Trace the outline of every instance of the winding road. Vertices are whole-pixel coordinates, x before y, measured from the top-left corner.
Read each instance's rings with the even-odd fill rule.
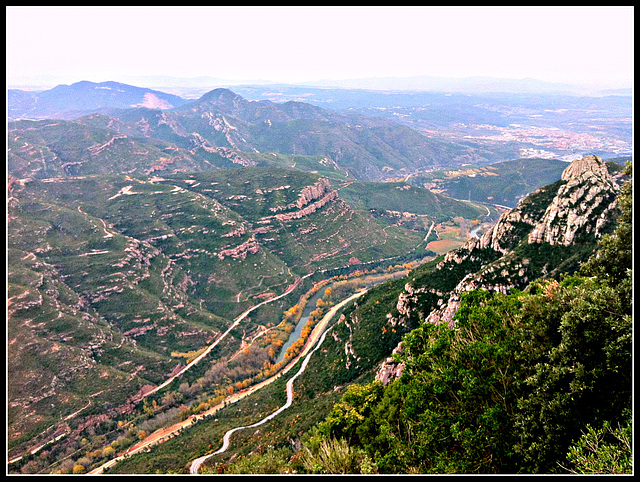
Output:
[[[310,355],[321,345],[325,335],[327,325],[340,308],[352,300],[364,294],[368,290],[363,290],[355,294],[335,305],[330,310],[313,329],[301,353],[287,364],[285,368],[275,375],[249,388],[228,397],[225,401],[201,414],[191,416],[185,420],[168,427],[160,428],[115,458],[90,471],[89,474],[101,474],[106,469],[113,466],[125,458],[139,452],[149,450],[150,446],[166,441],[183,429],[218,411],[226,406],[242,399],[269,384],[292,369],[302,357],[306,357],[298,373],[286,384],[287,398],[285,405],[270,415],[255,424],[244,427],[236,427],[225,434],[222,448],[216,452],[199,458],[193,461],[191,465],[191,473],[197,473],[203,462],[209,457],[223,452],[228,449],[231,435],[236,431],[246,428],[255,427],[272,419],[292,404],[293,398],[293,382],[306,368]],[[235,326],[251,312],[259,306],[288,294],[289,290],[276,298],[273,298],[251,308],[238,317],[233,326]],[[196,362],[203,358],[203,354],[182,370],[181,374]],[[216,345],[230,330],[229,328],[210,348]],[[318,344],[311,350],[317,340]],[[149,391],[145,396],[153,393]],[[162,385],[166,385],[169,380]]]
[[[253,311],[264,305],[282,298],[290,293],[299,285],[302,280],[312,275],[314,273],[310,273],[298,279],[283,293],[275,297],[266,300],[250,308],[237,317],[227,330],[215,340],[212,344],[208,346],[206,350],[184,367],[174,375],[166,380],[161,384],[149,391],[144,393],[143,397],[146,397],[160,390],[168,385],[176,378],[180,376],[185,372],[198,363],[204,358],[243,320]]]
[[[198,458],[193,461],[190,468],[190,474],[198,474],[201,466],[208,458],[225,452],[230,447],[230,438],[233,433],[243,429],[256,427],[265,423],[274,418],[292,405],[294,396],[293,389],[293,384],[297,377],[305,371],[311,356],[322,344],[329,330],[326,330],[326,326],[340,308],[349,302],[364,294],[367,290],[363,290],[342,301],[331,309],[316,326],[302,352],[281,372],[276,376],[269,379],[268,383],[272,382],[280,375],[284,373],[293,367],[301,357],[305,357],[299,370],[292,378],[288,380],[286,386],[287,400],[285,404],[277,410],[261,420],[253,424],[234,428],[226,432],[223,438],[223,446],[217,451],[212,453]],[[315,348],[311,349],[315,344]]]

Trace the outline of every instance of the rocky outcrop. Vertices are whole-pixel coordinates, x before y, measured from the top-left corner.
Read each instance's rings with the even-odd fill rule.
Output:
[[[332,188],[327,178],[322,178],[312,185],[304,187],[299,195],[296,205],[299,209],[301,209],[311,202],[320,198],[324,196]]]
[[[230,257],[234,259],[246,259],[248,254],[255,254],[260,250],[260,246],[256,240],[252,238],[242,243],[234,248],[224,249],[220,251],[217,255],[220,260],[224,260],[225,258]]]
[[[296,219],[300,219],[313,213],[320,209],[331,201],[338,199],[338,192],[332,189],[328,179],[322,178],[315,183],[304,187],[301,191],[296,201],[288,204],[270,208],[272,212],[287,211],[283,213],[279,213],[274,216],[270,216],[262,218],[263,222],[274,218],[282,222],[288,221]]]
[[[606,166],[598,156],[590,155],[579,160],[573,161],[563,172],[561,180],[567,182],[559,189],[558,194],[547,208],[542,220],[535,227],[529,235],[528,239],[529,243],[538,242],[546,242],[550,244],[561,244],[567,246],[573,243],[578,233],[584,226],[597,237],[601,236],[601,230],[612,210],[616,208],[615,198],[611,199],[611,192],[618,188],[613,178],[609,175]],[[596,224],[588,223],[595,216],[598,216]]]
[[[613,223],[617,214],[616,198],[619,185],[608,172],[605,164],[599,157],[590,155],[574,161],[566,168],[558,182],[540,189],[523,199],[516,208],[502,215],[496,224],[480,238],[473,238],[459,249],[449,252],[436,268],[444,276],[461,276],[453,289],[447,293],[428,286],[416,286],[407,282],[404,292],[400,294],[396,307],[400,318],[414,316],[431,323],[446,323],[451,327],[455,324],[454,317],[460,305],[461,297],[465,292],[476,289],[507,293],[513,287],[523,288],[533,279],[551,272],[554,267],[538,261],[534,267],[532,260],[517,253],[516,248],[529,246],[527,252],[535,253],[545,245],[567,247],[581,243],[594,244]],[[377,379],[387,381],[392,380],[399,368],[389,358],[379,369]],[[426,313],[420,302],[421,295],[432,295],[438,298],[437,307]],[[480,269],[455,269],[462,266],[480,266]]]
[[[529,204],[534,204],[545,188],[539,190],[513,210],[503,215],[495,226],[477,241],[472,239],[460,250],[450,252],[440,266],[452,261],[460,263],[472,255],[475,250],[489,248],[505,256],[521,243],[523,231],[529,231],[526,242],[568,246],[574,243],[579,235],[599,238],[602,234],[602,228],[613,219],[612,212],[617,208],[616,194],[619,187],[609,174],[603,161],[597,156],[590,155],[572,162],[563,173],[560,186],[544,211],[530,209]],[[426,320],[428,322],[453,324],[452,319],[458,309],[462,293],[479,288],[506,293],[514,284],[510,282],[492,283],[488,280],[515,280],[527,282],[529,278],[522,280],[527,271],[528,260],[502,258],[485,266],[478,272],[469,274],[460,281],[441,308],[430,313]],[[492,276],[498,270],[501,276]]]
[[[188,138],[189,134],[175,116],[170,115],[165,112],[161,112],[159,118],[157,122],[157,126],[159,129],[162,125],[166,125],[171,131],[179,136]]]
[[[393,356],[387,358],[381,365],[376,373],[375,380],[380,381],[385,385],[386,385],[392,381],[401,377],[404,367],[402,363],[398,364],[394,362]],[[393,354],[398,354],[403,352],[402,343],[393,350]]]
[[[295,219],[299,219],[303,217],[311,214],[315,212],[331,201],[338,198],[338,194],[336,190],[332,190],[325,195],[321,198],[316,201],[311,203],[300,209],[294,212],[277,214],[276,218],[281,221],[287,221]]]
[[[211,112],[202,112],[202,117],[208,120],[209,125],[213,127],[214,131],[223,134],[230,146],[236,148],[241,148],[247,143],[238,133],[236,127],[229,123],[229,122],[224,115],[217,115]]]
[[[195,153],[196,149],[200,148],[207,152],[216,154],[232,162],[232,163],[240,165],[244,167],[251,166],[255,166],[256,162],[250,160],[239,151],[227,147],[213,146],[197,132],[192,132],[189,139],[192,145],[191,153]]]
[[[114,134],[110,140],[105,143],[101,144],[95,144],[88,147],[87,146],[87,150],[94,156],[100,153],[100,152],[114,144],[117,141],[121,139],[127,139],[127,136],[120,134]]]

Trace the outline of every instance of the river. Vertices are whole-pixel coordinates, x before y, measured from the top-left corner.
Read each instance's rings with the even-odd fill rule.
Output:
[[[311,312],[316,309],[317,300],[323,296],[325,290],[321,288],[309,299],[304,308],[302,315],[295,328],[280,350],[276,359],[275,363],[278,363],[283,360],[287,349],[299,338],[302,331],[309,318]]]
[[[90,471],[89,474],[100,474],[107,468],[114,465],[123,458],[148,449],[152,445],[163,442],[181,430],[215,413],[229,404],[234,403],[269,384],[294,367],[301,358],[307,357],[300,370],[290,381],[291,385],[296,377],[304,371],[311,349],[315,346],[314,351],[322,342],[328,323],[343,306],[356,298],[361,296],[371,287],[393,278],[400,277],[406,275],[406,271],[400,271],[391,275],[370,275],[366,277],[365,288],[334,305],[313,329],[301,353],[287,364],[285,368],[273,376],[253,386],[232,395],[216,406],[211,408],[203,414],[191,415],[187,420],[177,423],[172,426],[159,429],[115,458]],[[253,426],[263,423],[271,419],[290,406],[293,399],[292,389],[287,383],[287,403],[277,411]],[[324,293],[324,288],[315,293],[304,308],[303,313],[313,311],[316,302]],[[273,301],[290,293],[291,289],[276,298],[271,299],[249,309],[236,319],[234,326],[260,305]],[[231,433],[246,427],[237,427],[227,433],[223,442],[223,446],[216,454],[227,450]],[[214,453],[198,458],[191,466],[192,473],[196,473],[203,462]],[[294,342],[298,338],[293,331],[288,341]],[[300,324],[302,328],[306,324],[301,320]],[[287,349],[283,346],[282,354]]]
[[[294,396],[293,387],[294,382],[305,370],[311,356],[322,344],[328,331],[327,329],[329,322],[343,306],[366,293],[367,290],[363,290],[352,295],[331,308],[314,329],[310,337],[302,352],[281,374],[286,372],[296,364],[298,360],[304,357],[303,361],[297,373],[292,378],[288,380],[286,386],[287,400],[285,404],[274,412],[255,423],[247,426],[241,426],[231,429],[224,434],[222,447],[219,450],[193,460],[190,466],[190,474],[197,474],[205,461],[212,456],[225,452],[230,447],[230,437],[234,432],[248,428],[256,427],[265,423],[271,420],[292,405]],[[275,380],[278,376],[274,376],[267,382],[269,383]],[[323,289],[319,292],[323,293]]]
[[[321,287],[309,300],[304,307],[302,315],[295,328],[280,350],[276,359],[275,363],[282,361],[285,355],[286,351],[295,341],[299,339],[301,333],[309,318],[311,312],[316,309],[316,304],[318,299],[322,298],[325,292],[326,287]],[[385,281],[405,276],[408,273],[405,271],[400,271],[390,275],[386,274],[381,275],[376,274],[365,276],[361,278],[363,287],[370,288]],[[330,283],[327,287],[331,286]]]

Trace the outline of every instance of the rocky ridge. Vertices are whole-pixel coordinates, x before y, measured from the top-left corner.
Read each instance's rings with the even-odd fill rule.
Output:
[[[551,258],[535,261],[536,254],[544,253],[545,245],[569,248],[580,243],[588,245],[595,243],[612,225],[617,213],[616,197],[620,186],[616,179],[608,173],[606,166],[599,156],[590,155],[574,161],[566,168],[559,182],[539,189],[522,200],[516,208],[502,215],[494,227],[480,238],[473,238],[460,248],[448,253],[435,269],[445,276],[459,276],[459,280],[451,292],[415,283],[407,283],[397,302],[398,320],[388,314],[389,321],[394,324],[414,316],[431,323],[446,323],[453,327],[455,323],[454,317],[459,307],[462,294],[473,289],[485,289],[489,291],[507,293],[512,287],[523,288],[536,277],[553,275],[555,268]],[[402,369],[394,363],[392,358],[388,358],[379,369],[376,378],[386,383],[400,376]],[[438,298],[435,308],[421,301],[425,295]],[[402,351],[401,343],[395,351]]]
[[[616,200],[611,201],[598,216],[595,226],[589,226],[589,221],[608,199],[611,191],[619,189],[614,179],[608,173],[605,165],[599,157],[590,155],[573,162],[566,168],[562,175],[561,180],[567,182],[560,189],[557,195],[547,209],[541,222],[537,224],[530,234],[528,239],[529,243],[538,242],[547,242],[551,244],[561,244],[567,246],[574,242],[579,230],[585,227],[593,232],[596,237],[600,237],[602,227],[609,217],[609,213],[616,207]]]
[[[281,221],[288,221],[294,219],[299,219],[315,212],[331,201],[339,198],[336,190],[332,190],[329,182],[327,178],[322,178],[312,185],[306,186],[301,192],[298,199],[295,204],[297,211],[280,214],[276,214],[276,218]]]
[[[233,163],[244,167],[256,165],[256,162],[249,160],[239,151],[226,147],[213,146],[197,132],[192,132],[190,138],[193,148],[189,151],[192,155],[196,155],[198,147],[207,152],[216,154],[223,158],[227,159]]]

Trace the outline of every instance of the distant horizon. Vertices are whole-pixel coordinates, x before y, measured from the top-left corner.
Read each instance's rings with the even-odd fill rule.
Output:
[[[421,78],[467,79],[474,77],[501,79],[538,79],[543,82],[573,85],[594,89],[628,87],[633,84],[634,7],[159,7],[6,7],[6,69],[8,85],[41,85],[40,79],[56,79],[57,83],[67,84],[83,80],[98,82],[111,80],[130,84],[126,79],[164,76],[186,79],[215,78],[228,83],[263,83],[297,85],[330,81],[334,83],[353,83],[360,79]]]
[[[275,85],[328,88],[374,90],[464,92],[468,93],[493,91],[498,92],[492,87],[505,86],[505,91],[512,93],[517,92],[516,86],[530,86],[522,90],[522,93],[538,92],[542,89],[550,93],[596,93],[610,91],[624,91],[633,89],[633,85],[605,84],[588,86],[584,85],[549,81],[529,77],[523,78],[503,78],[487,76],[448,77],[436,76],[398,76],[343,79],[318,79],[314,81],[288,82],[264,79],[225,79],[212,76],[178,77],[171,75],[127,76],[114,76],[114,78],[98,80],[92,79],[90,75],[74,80],[60,76],[51,75],[25,79],[11,80],[7,77],[7,89],[34,91],[48,90],[61,85],[71,85],[86,81],[98,84],[108,82],[115,82],[138,87],[158,90],[175,88],[196,89],[251,85]]]

